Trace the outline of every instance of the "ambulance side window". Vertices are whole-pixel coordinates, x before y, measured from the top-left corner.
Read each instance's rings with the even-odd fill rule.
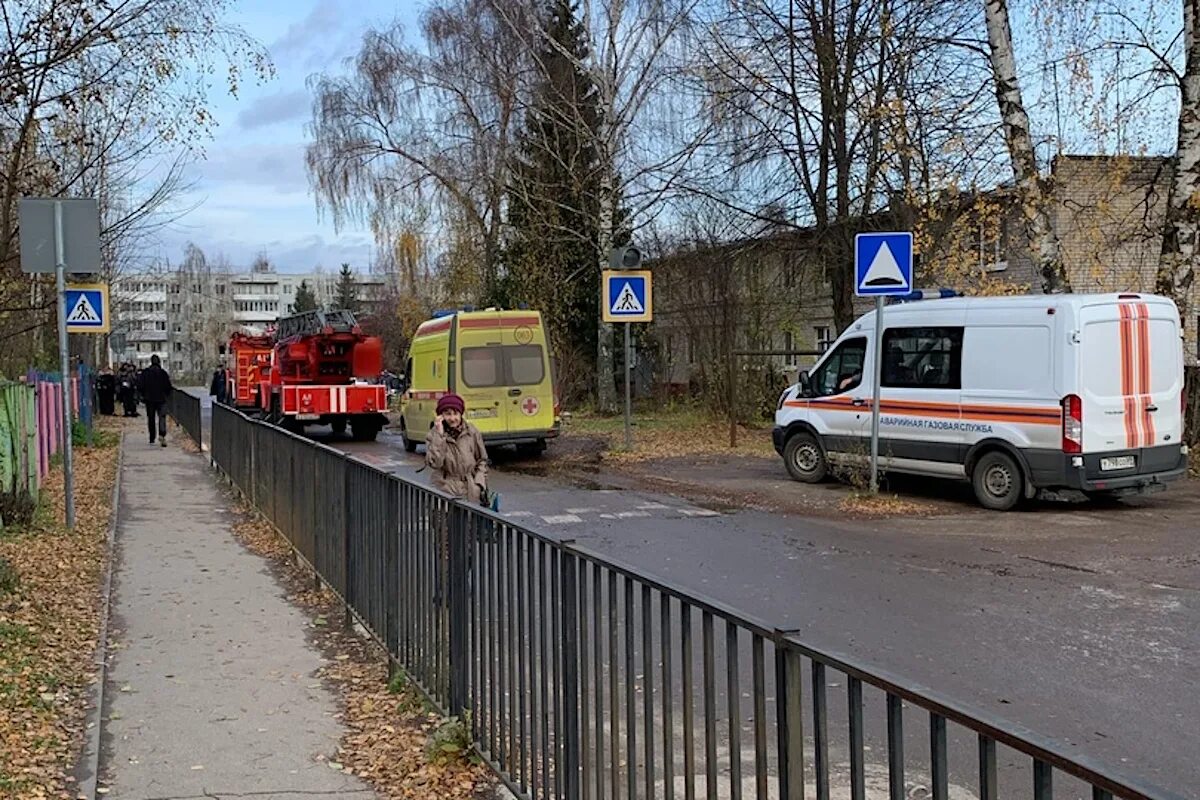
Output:
[[[861,383],[863,363],[865,358],[866,338],[854,338],[842,342],[822,363],[810,377],[813,395],[819,397],[837,394],[854,389]]]

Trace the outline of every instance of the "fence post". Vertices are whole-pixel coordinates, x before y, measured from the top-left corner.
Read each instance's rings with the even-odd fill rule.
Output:
[[[353,564],[350,534],[352,508],[351,469],[346,467],[348,456],[340,455],[343,465],[343,501],[342,514],[343,522],[341,526],[342,536],[344,576],[344,591],[343,595],[344,607],[344,627],[348,630],[353,630],[354,624],[353,606],[354,602],[354,587]]]
[[[776,680],[778,700],[779,795],[784,800],[803,800],[805,784],[803,745],[802,687],[803,683],[801,656],[798,652],[779,639],[776,644]]]
[[[579,718],[580,714],[579,669],[578,557],[573,553],[561,550],[560,589],[562,624],[562,641],[560,673],[562,679],[563,705],[563,764],[565,797],[571,798],[580,797],[581,756]],[[674,754],[664,754],[665,759],[672,759]]]
[[[469,639],[468,625],[469,621],[467,592],[469,567],[468,532],[469,516],[467,510],[458,501],[449,507],[449,575],[448,579],[450,652],[450,716],[461,716],[467,705],[469,665],[468,643]]]
[[[384,579],[385,624],[386,628],[385,641],[387,647],[389,682],[393,677],[399,654],[399,610],[401,602],[399,580],[399,503],[400,483],[389,476],[386,481],[388,488],[385,510]]]

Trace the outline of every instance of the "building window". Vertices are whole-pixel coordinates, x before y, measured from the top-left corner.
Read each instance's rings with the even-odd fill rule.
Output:
[[[167,327],[165,321],[157,321],[155,324],[155,329],[159,331],[166,331]]]
[[[226,286],[223,284],[218,284],[216,287],[216,293],[219,295],[226,295]]]
[[[182,325],[177,323],[173,325],[172,330],[175,333],[182,333]]]
[[[830,326],[814,326],[817,349],[822,352],[828,351],[833,342]]]
[[[182,342],[175,341],[173,350],[177,353],[182,352]]]
[[[981,223],[978,227],[975,245],[978,255],[978,266],[982,272],[999,272],[1007,270],[1006,249],[1006,227],[1002,220],[993,230]]]
[[[203,305],[198,303],[195,309],[196,313],[203,313]]]
[[[180,312],[180,304],[176,303],[172,303],[170,307],[171,313],[176,314]]]
[[[790,352],[784,356],[784,364],[787,366],[796,366],[798,362],[797,357],[794,353],[795,349],[795,339],[794,334],[790,331],[783,331],[783,349]]]
[[[689,366],[697,363],[697,350],[695,337],[692,335],[687,336],[687,358]]]
[[[288,294],[289,295],[293,293],[293,288],[291,284],[284,284],[283,287],[284,294]]]

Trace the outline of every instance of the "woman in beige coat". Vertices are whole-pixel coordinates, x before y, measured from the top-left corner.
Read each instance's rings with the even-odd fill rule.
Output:
[[[457,394],[449,394],[439,399],[437,406],[437,417],[426,441],[426,465],[432,472],[432,482],[438,489],[457,498],[464,498],[474,505],[479,505],[487,486],[487,455],[482,436],[476,427],[464,419],[465,403]],[[438,564],[435,576],[434,605],[444,605],[446,601],[442,587],[447,584],[449,563],[447,519],[443,512],[433,511],[433,520]]]
[[[462,398],[455,394],[448,394],[438,399],[437,416],[426,442],[426,464],[432,472],[433,483],[439,489],[457,498],[464,498],[478,505],[487,486],[487,454],[483,439],[478,429],[464,418],[465,404]]]

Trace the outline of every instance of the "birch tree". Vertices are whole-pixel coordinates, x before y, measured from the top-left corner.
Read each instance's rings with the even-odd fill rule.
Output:
[[[1200,0],[1183,0],[1184,42],[1185,65],[1180,81],[1180,109],[1177,127],[1177,140],[1174,172],[1169,193],[1161,256],[1156,281],[1156,291],[1175,300],[1189,335],[1186,355],[1189,366],[1195,367],[1197,358],[1197,337],[1194,301],[1196,290],[1197,239],[1200,235],[1200,29]]]
[[[336,228],[351,220],[368,221],[380,246],[390,249],[407,226],[406,205],[427,203],[439,211],[443,235],[458,235],[457,245],[474,251],[466,258],[481,265],[480,300],[493,302],[498,294],[503,197],[509,180],[522,68],[527,61],[525,45],[508,22],[497,15],[490,0],[449,0],[426,9],[421,18],[421,46],[409,43],[400,24],[367,32],[349,75],[320,75],[313,79],[314,98],[306,163],[319,208],[330,213]],[[527,21],[520,3],[510,3],[507,10],[525,25]]]
[[[1047,293],[1071,290],[1070,282],[1063,265],[1059,243],[1050,221],[1049,199],[1039,172],[1029,121],[1019,83],[1007,0],[984,0],[985,17],[996,96],[1006,145],[1009,153],[1015,182],[1018,189],[1024,227],[1040,274],[1042,291]]]

